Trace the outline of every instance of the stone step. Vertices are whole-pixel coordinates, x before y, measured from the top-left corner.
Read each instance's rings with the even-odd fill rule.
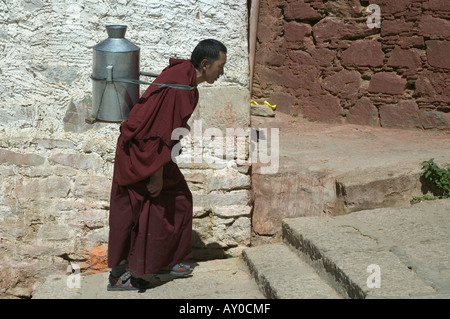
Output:
[[[421,179],[422,172],[420,166],[414,167],[410,166],[406,167],[384,165],[385,167],[366,168],[340,174],[316,171],[303,172],[299,170],[295,172],[287,172],[272,176],[262,175],[253,175],[253,185],[255,201],[253,224],[256,233],[269,236],[281,233],[282,219],[287,218],[318,216],[329,215],[334,216],[347,214],[358,211],[389,207],[408,207],[415,196],[421,196],[433,187]]]
[[[243,251],[243,257],[256,281],[266,297],[270,299],[342,299],[342,296],[337,293],[332,287],[322,280],[313,268],[299,257],[289,246],[282,244],[269,244],[248,248]]]
[[[450,293],[450,281],[447,276],[449,260],[444,251],[448,251],[448,244],[444,244],[449,236],[448,232],[450,203],[449,199],[443,200],[423,202],[410,207],[377,209],[355,212],[347,215],[331,217],[307,217],[284,219],[282,225],[284,243],[289,246],[314,268],[322,279],[328,283],[339,293],[346,298],[441,298]]]
[[[302,222],[309,218],[304,217],[303,219],[297,218],[284,219],[282,223],[282,235],[284,243],[293,250],[307,262],[310,267],[314,268],[318,275],[337,291],[338,293],[346,298],[365,298],[365,293],[361,287],[349,278],[349,274],[342,271],[335,263],[334,259],[327,255],[326,248],[317,246],[316,238],[309,237],[309,233],[302,232],[301,227]],[[319,231],[317,231],[325,242],[327,235]]]
[[[372,209],[335,217],[301,217],[284,219],[282,223],[282,243],[272,243],[245,249],[242,254],[252,274],[266,298],[281,299],[335,298],[352,299],[395,298],[410,299],[447,299],[450,294],[450,260],[448,256],[449,247],[450,199],[421,202],[410,207]]]

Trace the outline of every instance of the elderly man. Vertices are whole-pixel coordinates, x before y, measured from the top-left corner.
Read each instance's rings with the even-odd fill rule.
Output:
[[[196,86],[203,82],[213,83],[222,75],[227,58],[227,49],[220,41],[209,39],[200,42],[193,51],[190,60],[170,59],[169,64],[153,83],[175,84],[175,87],[150,86],[130,112],[129,119],[122,123],[117,144],[110,203],[108,259],[108,265],[111,269],[107,290],[128,290],[148,288],[147,283],[140,278],[145,274],[168,273],[176,277],[182,277],[190,274],[193,270],[180,262],[191,257],[192,213],[192,195],[184,178],[178,167],[171,159],[172,148],[180,141],[172,141],[172,133],[176,128],[185,127],[198,102],[199,94]]]

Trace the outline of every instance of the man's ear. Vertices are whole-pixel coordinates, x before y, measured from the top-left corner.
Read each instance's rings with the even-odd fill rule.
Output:
[[[202,69],[206,67],[210,64],[208,60],[209,59],[203,59],[200,64],[200,65]]]

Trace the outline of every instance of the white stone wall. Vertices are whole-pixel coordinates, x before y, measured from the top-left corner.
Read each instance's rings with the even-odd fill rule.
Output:
[[[64,271],[68,261],[79,264],[85,270],[104,270],[108,230],[109,194],[116,141],[119,131],[119,123],[88,123],[84,120],[91,113],[92,86],[90,76],[92,72],[92,47],[107,37],[105,24],[124,24],[128,26],[126,38],[141,48],[141,70],[159,72],[166,66],[170,57],[187,58],[197,42],[208,37],[221,40],[228,47],[228,62],[224,77],[213,85],[203,85],[200,89],[201,100],[193,119],[201,120],[205,129],[214,126],[223,130],[227,127],[241,127],[245,129],[249,126],[248,59],[247,54],[247,0],[183,0],[172,1],[138,0],[0,0],[0,296],[28,297],[47,273],[57,270]],[[217,257],[227,253],[235,254],[250,241],[250,178],[248,165],[236,165],[236,159],[222,158],[211,164],[185,163],[182,168],[194,194],[195,216],[195,246],[200,249],[197,256],[207,258]]]

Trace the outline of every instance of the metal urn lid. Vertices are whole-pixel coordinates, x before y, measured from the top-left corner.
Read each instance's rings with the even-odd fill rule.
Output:
[[[107,25],[106,27],[108,38],[93,47],[93,49],[98,51],[115,52],[131,52],[138,51],[141,49],[131,42],[125,39],[125,35],[127,27],[126,25]]]

